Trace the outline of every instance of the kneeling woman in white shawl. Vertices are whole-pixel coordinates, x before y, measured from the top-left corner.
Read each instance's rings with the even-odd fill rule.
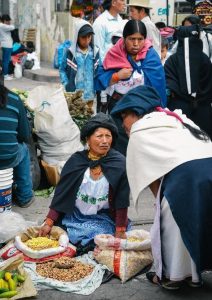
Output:
[[[154,88],[146,86],[139,86],[126,94],[116,105],[110,114],[122,117],[124,127],[129,136],[129,142],[127,152],[127,174],[134,202],[138,202],[138,198],[142,200],[142,191],[149,186],[157,200],[155,220],[151,231],[152,239],[152,249],[156,271],[147,273],[147,277],[151,282],[160,284],[167,289],[178,289],[184,281],[191,286],[197,287],[202,285],[201,272],[212,268],[212,217],[212,143],[208,136],[203,132],[179,110],[172,112],[167,109],[162,109],[159,95]]]

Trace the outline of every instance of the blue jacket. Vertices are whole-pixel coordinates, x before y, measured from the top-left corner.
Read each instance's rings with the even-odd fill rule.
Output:
[[[166,95],[166,90],[165,77],[164,70],[159,57],[154,49],[155,48],[150,47],[148,51],[145,59],[141,60],[141,68],[144,74],[144,84],[150,86],[154,87],[158,92],[161,97],[162,101],[162,106],[165,107],[167,102]],[[102,65],[98,71],[97,75],[95,78],[95,89],[98,91],[105,90],[109,85],[111,78],[113,74],[114,73],[120,70],[121,69],[115,69],[105,70]],[[131,62],[129,63],[131,63],[134,70],[136,70],[137,66]]]
[[[80,49],[78,45],[78,34],[81,28],[86,24],[91,26],[87,21],[83,20],[79,20],[76,24],[74,38],[70,48],[65,51],[62,62],[59,69],[61,81],[65,88],[66,92],[73,92],[76,90],[83,90],[83,96],[84,100],[93,100],[95,95],[94,84],[94,77],[96,74],[99,64],[99,48],[95,46],[94,48],[90,43],[87,53],[83,53]]]
[[[80,52],[74,56],[70,48],[66,50],[64,54],[62,63],[60,67],[60,75],[61,81],[65,88],[66,92],[73,92],[77,89],[84,89],[84,99],[91,99],[90,95],[92,90],[94,98],[94,76],[96,76],[99,64],[99,52],[97,48],[95,48],[96,54],[91,46],[89,52],[83,60],[83,54],[80,56]],[[79,71],[84,67],[86,70],[86,76]],[[84,64],[84,66],[81,65]]]

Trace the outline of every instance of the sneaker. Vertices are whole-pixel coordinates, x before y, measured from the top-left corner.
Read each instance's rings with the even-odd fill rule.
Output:
[[[14,80],[12,79],[14,78],[9,75],[5,75],[4,78],[4,80],[7,80],[5,81],[10,80]]]
[[[26,208],[30,206],[35,200],[35,199],[34,195],[32,198],[25,202],[22,202],[19,200],[16,201],[16,205],[22,208]]]

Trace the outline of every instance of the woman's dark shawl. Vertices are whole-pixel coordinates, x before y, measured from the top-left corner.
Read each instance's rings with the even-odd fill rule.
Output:
[[[207,55],[203,53],[202,48],[202,42],[199,38],[195,37],[188,37],[189,47],[189,66],[190,70],[189,74],[191,86],[191,90],[189,92],[187,84],[186,76],[185,49],[185,37],[182,37],[179,41],[177,52],[169,57],[164,66],[166,78],[167,88],[172,92],[174,92],[174,96],[175,100],[182,100],[192,102],[199,101],[197,102],[210,101],[212,96],[212,65]],[[196,94],[196,96],[192,96],[192,94]]]
[[[197,271],[199,273],[205,270],[212,270],[212,171],[212,158],[208,158],[204,159],[200,159],[187,162],[177,167],[165,176],[162,186],[162,193],[166,198],[170,206],[174,218],[180,230],[183,241],[192,258],[196,265]]]
[[[74,210],[77,193],[82,182],[85,172],[88,168],[93,166],[97,164],[97,162],[89,160],[86,149],[83,151],[79,151],[72,155],[66,163],[63,169],[61,174],[61,178],[56,188],[54,196],[51,203],[50,208],[55,210],[60,213],[71,214]],[[112,204],[114,209],[128,208],[129,204],[129,186],[126,173],[126,164],[125,157],[116,150],[111,149],[106,156],[102,158],[98,161],[102,169],[104,175],[112,188]]]

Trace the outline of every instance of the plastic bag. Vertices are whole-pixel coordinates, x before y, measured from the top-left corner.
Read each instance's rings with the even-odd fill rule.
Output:
[[[112,235],[106,234],[97,235],[94,240],[96,245],[97,245],[102,249],[124,250],[133,250],[135,251],[148,250],[151,248],[151,244],[150,233],[147,231],[140,229],[142,230],[132,230],[126,233],[127,237],[128,238],[132,237],[136,239],[133,241],[125,239],[120,239],[116,238]]]
[[[32,282],[30,275],[24,270],[23,265],[23,255],[21,254],[14,257],[12,257],[0,264],[0,271],[1,271],[5,270],[10,272],[14,271],[23,276],[24,276],[25,280],[21,285],[21,286],[17,288],[18,294],[15,296],[11,298],[13,299],[20,299],[24,298],[33,297],[37,295],[37,292]],[[0,293],[0,297],[1,299],[1,295]]]
[[[16,62],[14,70],[14,74],[15,78],[19,79],[22,78],[22,68],[21,64],[17,63]]]
[[[102,264],[107,266],[110,271],[120,278],[123,283],[125,282],[134,276],[147,266],[151,264],[153,260],[152,255],[150,250],[151,246],[150,241],[150,235],[147,231],[143,230],[133,230],[126,233],[127,235],[127,239],[122,239],[116,238],[111,235],[97,235],[94,240],[97,245],[94,251],[94,256],[98,263]],[[131,241],[130,237],[131,238],[136,241]],[[136,240],[140,238],[140,241]]]
[[[48,86],[39,86],[29,92],[27,100],[27,106],[35,112],[34,122],[35,132],[38,137],[38,143],[40,147],[42,159],[48,164],[53,165],[52,161],[55,161],[55,166],[62,161],[65,163],[70,156],[77,151],[82,150],[83,147],[80,141],[80,133],[79,129],[72,119],[69,113],[67,104],[63,90]]]
[[[64,252],[68,246],[69,242],[69,239],[67,234],[64,230],[59,227],[55,226],[53,226],[50,232],[50,238],[55,239],[53,240],[58,240],[59,244],[59,246],[58,247],[40,250],[34,250],[28,247],[24,242],[25,242],[31,238],[39,236],[38,235],[38,234],[40,227],[31,227],[27,229],[24,233],[20,234],[15,237],[15,241],[14,243],[15,247],[29,257],[34,258],[41,258],[50,256],[58,254]]]
[[[0,243],[4,243],[12,239],[18,234],[21,232],[23,232],[28,226],[27,222],[24,219],[19,213],[12,212],[8,212],[8,213],[1,214],[0,229]]]

